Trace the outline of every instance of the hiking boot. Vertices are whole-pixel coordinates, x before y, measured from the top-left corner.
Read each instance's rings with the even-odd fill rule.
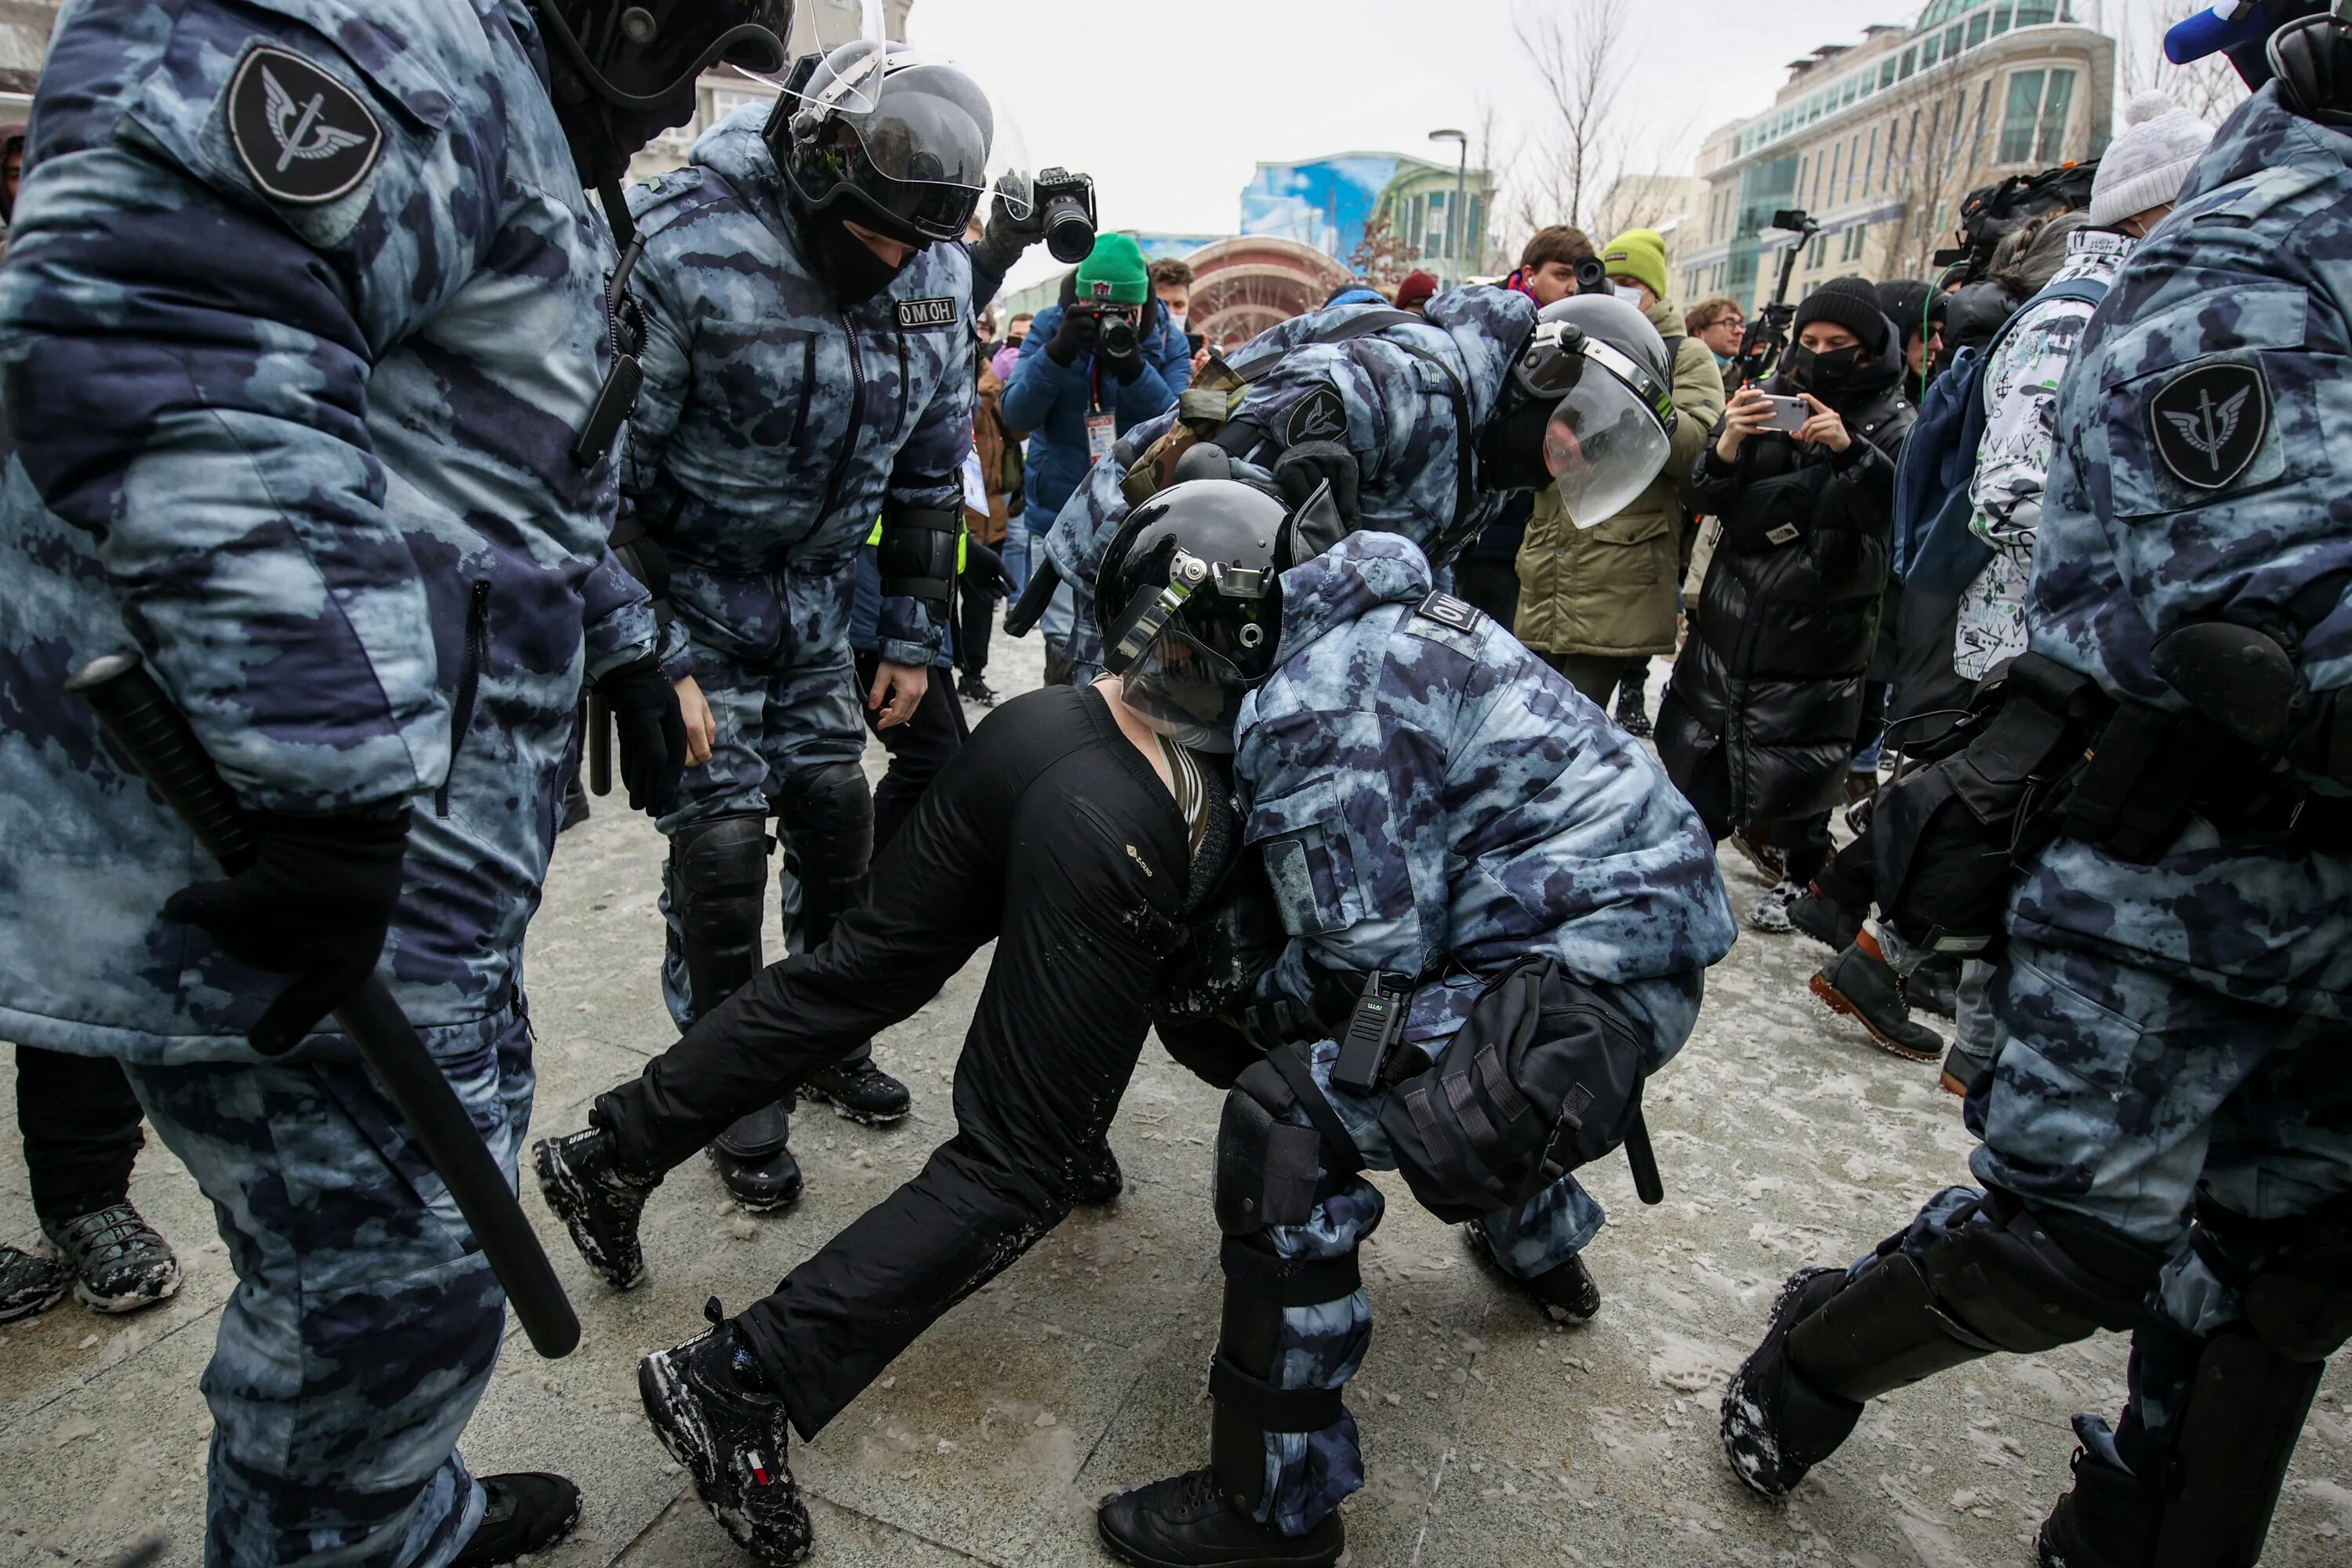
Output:
[[[1813,1389],[1786,1364],[1786,1342],[1793,1327],[1843,1289],[1846,1270],[1832,1268],[1801,1269],[1785,1283],[1774,1307],[1765,1339],[1733,1375],[1722,1397],[1720,1429],[1725,1456],[1740,1479],[1758,1494],[1775,1501],[1788,1497],[1812,1467],[1832,1455],[1857,1424],[1864,1405]]]
[[[1790,911],[1791,905],[1804,893],[1804,889],[1792,881],[1783,879],[1766,891],[1751,908],[1748,916],[1748,923],[1752,930],[1764,933],[1785,934],[1795,930]]]
[[[790,1121],[784,1103],[768,1105],[738,1120],[713,1142],[708,1152],[727,1193],[741,1208],[762,1213],[789,1204],[800,1195],[803,1184],[801,1170],[788,1146]]]
[[[562,1540],[575,1525],[583,1510],[579,1488],[564,1477],[540,1471],[482,1476],[476,1479],[486,1494],[485,1512],[475,1532],[450,1563],[449,1568],[485,1568],[513,1563],[527,1554],[538,1552]]]
[[[1949,1093],[1965,1098],[1978,1077],[1992,1068],[1992,1058],[1974,1053],[1957,1037],[1945,1058],[1941,1072],[1940,1086]]]
[[[1639,739],[1650,738],[1653,734],[1653,723],[1646,711],[1645,692],[1641,686],[1629,681],[1621,685],[1617,696],[1614,712],[1615,722],[1631,736]]]
[[[2041,1568],[2143,1568],[2154,1559],[2154,1528],[2164,1505],[2133,1473],[2084,1447],[2077,1447],[2070,1461],[2074,1481],[2040,1527],[2035,1542]]]
[[[1924,959],[1904,981],[1906,1001],[1913,1006],[1949,1020],[1956,1019],[1960,961],[1951,955],[1938,953]]]
[[[127,1200],[87,1215],[58,1222],[42,1221],[43,1236],[72,1275],[76,1297],[95,1311],[110,1314],[128,1313],[152,1306],[175,1294],[183,1276],[173,1251]]]
[[[593,1128],[552,1140],[541,1140],[533,1145],[533,1166],[545,1201],[564,1225],[583,1258],[615,1289],[629,1289],[644,1279],[646,1269],[638,1235],[639,1223],[646,1199],[660,1179],[642,1177],[623,1171],[612,1133]]]
[[[998,700],[998,695],[979,674],[967,673],[960,677],[957,689],[960,698],[983,707],[993,707]]]
[[[1113,1203],[1123,1192],[1123,1172],[1106,1139],[1098,1142],[1091,1152],[1082,1155],[1074,1173],[1074,1202],[1081,1205],[1102,1206]]]
[[[72,1272],[58,1259],[44,1251],[28,1252],[11,1246],[0,1246],[0,1324],[39,1314],[60,1301],[74,1283]]]
[[[1576,1253],[1543,1274],[1531,1279],[1524,1279],[1502,1268],[1484,1219],[1473,1219],[1463,1225],[1465,1241],[1472,1252],[1518,1291],[1535,1302],[1551,1321],[1561,1323],[1588,1321],[1596,1315],[1602,1301],[1595,1280]]]
[[[1105,1547],[1117,1558],[1138,1568],[1325,1568],[1339,1562],[1344,1551],[1344,1528],[1337,1513],[1328,1515],[1303,1536],[1285,1536],[1272,1525],[1255,1522],[1229,1498],[1207,1467],[1107,1497],[1097,1506],[1097,1529]]]
[[[1751,837],[1748,829],[1736,829],[1729,836],[1729,842],[1769,882],[1776,884],[1785,879],[1785,858],[1781,851],[1767,843],[1762,843]]]
[[[818,1069],[799,1085],[798,1094],[829,1104],[843,1117],[866,1126],[887,1125],[904,1118],[911,1109],[910,1093],[903,1083],[876,1067],[869,1057]]]
[[[642,1358],[639,1370],[641,1402],[655,1433],[671,1457],[688,1469],[709,1512],[735,1542],[765,1564],[790,1564],[803,1559],[813,1546],[813,1524],[788,1468],[789,1425],[782,1398],[762,1385],[759,1370],[713,1296],[704,1310],[714,1327],[688,1342]]]
[[[1935,1060],[1945,1044],[1939,1034],[1910,1019],[1901,981],[1884,959],[1864,949],[1858,942],[1843,948],[1810,980],[1810,990],[1835,1013],[1857,1019],[1880,1048],[1910,1060]]]
[[[1850,945],[1861,932],[1862,919],[1811,886],[1789,905],[1787,912],[1791,925],[1798,931],[1835,951]]]

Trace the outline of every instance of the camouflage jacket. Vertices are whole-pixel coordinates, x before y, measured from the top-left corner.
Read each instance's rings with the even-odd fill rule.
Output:
[[[2275,629],[2296,651],[2302,679],[2314,693],[2343,688],[2352,673],[2352,494],[2341,474],[2352,432],[2352,136],[2288,113],[2272,86],[2252,96],[2223,126],[2186,183],[2179,206],[2137,247],[2091,321],[2058,396],[2055,445],[2036,543],[2029,614],[2032,647],[2121,695],[2177,710],[2184,704],[2155,674],[2149,653],[2155,637],[2207,618]],[[2352,857],[2308,853],[2273,840],[2223,840],[2200,817],[2151,865],[2132,864],[2074,840],[2059,840],[2026,877],[2012,903],[2012,931],[2035,942],[2106,952],[2272,1006],[2352,1017]]]
[[[776,164],[761,135],[767,107],[740,108],[698,138],[688,166],[635,189],[629,198],[646,247],[633,284],[646,316],[645,382],[633,416],[623,475],[625,499],[671,558],[670,600],[697,642],[748,654],[790,642],[774,571],[789,554],[804,571],[850,562],[887,499],[917,508],[960,510],[959,464],[971,445],[974,396],[971,258],[961,245],[935,245],[916,255],[887,290],[856,307],[840,308],[806,261]],[[942,637],[917,600],[893,595],[882,606],[882,654],[898,662],[929,664]]]
[[[1465,529],[1473,534],[1501,508],[1507,496],[1476,489],[1475,437],[1497,410],[1507,374],[1534,328],[1536,306],[1528,296],[1499,289],[1469,287],[1433,298],[1424,322],[1396,325],[1336,344],[1307,342],[1318,331],[1365,307],[1316,312],[1280,323],[1230,357],[1238,363],[1269,348],[1288,348],[1277,363],[1255,381],[1233,416],[1286,446],[1308,439],[1343,439],[1360,463],[1360,526],[1428,545],[1454,524],[1465,493],[1464,462],[1470,463]],[[1091,605],[1091,587],[1103,553],[1128,513],[1116,458],[1097,464],[1057,515],[1046,542],[1047,553],[1078,594],[1077,625],[1068,650],[1077,665],[1099,663],[1099,637]],[[1173,412],[1135,426],[1122,444],[1139,453],[1170,426]],[[1464,429],[1446,374],[1404,344],[1443,362],[1461,389],[1470,420]],[[1266,470],[1236,464],[1236,477],[1270,479]]]
[[[217,872],[178,822],[97,742],[89,715],[58,688],[80,661],[131,645],[142,649],[248,805],[314,813],[412,796],[407,884],[382,968],[416,1024],[469,1028],[516,1007],[520,942],[545,871],[583,680],[654,647],[651,606],[606,547],[614,500],[610,460],[582,468],[571,452],[606,370],[608,233],[585,198],[544,85],[542,49],[522,0],[94,0],[65,12],[35,100],[30,164],[0,280],[0,355],[12,445],[0,495],[0,1036],[38,1046],[170,1061],[246,1058],[243,1030],[284,982],[249,972],[158,911],[172,890]]]
[[[1449,980],[1417,993],[1405,1037],[1419,1042],[1445,1037],[1467,1016],[1477,977],[1528,952],[1550,954],[1576,977],[1602,985],[1652,1030],[1653,1068],[1680,1048],[1696,1017],[1704,969],[1727,954],[1736,933],[1710,838],[1651,756],[1499,626],[1459,601],[1431,594],[1431,571],[1418,547],[1391,534],[1359,532],[1283,575],[1279,668],[1244,704],[1236,737],[1235,777],[1245,812],[1245,840],[1261,849],[1292,940],[1269,977],[1271,986],[1311,1006],[1316,970],[1386,970]]]

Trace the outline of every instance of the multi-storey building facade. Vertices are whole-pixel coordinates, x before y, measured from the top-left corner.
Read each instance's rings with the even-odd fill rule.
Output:
[[[1711,132],[1699,154],[1705,194],[1675,251],[1675,268],[1685,302],[1726,293],[1750,309],[1769,292],[1788,237],[1770,228],[1776,211],[1801,207],[1822,224],[1797,263],[1791,297],[1835,275],[1858,272],[1874,279],[1929,276],[1931,252],[1948,242],[1958,204],[1968,191],[2007,175],[2095,157],[2105,146],[2112,115],[2115,40],[2077,22],[2072,0],[1930,0],[1912,27],[1870,26],[1858,46],[1827,45],[1791,65],[1790,79],[1769,110]]]

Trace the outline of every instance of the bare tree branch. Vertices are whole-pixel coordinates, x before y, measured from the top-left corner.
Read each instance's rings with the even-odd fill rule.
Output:
[[[1544,89],[1548,111],[1534,134],[1535,155],[1524,162],[1518,211],[1532,227],[1554,223],[1586,224],[1612,183],[1619,162],[1614,111],[1627,74],[1626,29],[1631,0],[1533,0],[1514,9],[1514,30]]]
[[[2118,77],[2126,98],[2143,91],[2158,89],[2198,118],[2217,125],[2249,95],[2242,81],[2225,56],[2215,55],[2186,66],[2174,66],[2162,55],[2162,37],[2173,25],[2207,7],[2201,0],[2116,0],[2122,16],[2116,34],[2118,39]]]

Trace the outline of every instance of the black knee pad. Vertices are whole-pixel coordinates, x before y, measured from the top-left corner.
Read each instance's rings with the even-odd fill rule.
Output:
[[[2269,1349],[2291,1362],[2322,1362],[2352,1338],[2352,1199],[2339,1199],[2311,1213],[2259,1222],[2208,1204],[2201,1205],[2190,1243],[2215,1275],[2238,1288],[2247,1328]]]
[[[1307,1260],[1283,1259],[1262,1237],[1228,1236],[1220,1251],[1225,1280],[1218,1352],[1212,1364],[1210,1385],[1213,1403],[1211,1464],[1225,1491],[1246,1510],[1255,1510],[1262,1500],[1265,1476],[1265,1434],[1316,1431],[1338,1423],[1346,1412],[1338,1390],[1284,1390],[1271,1384],[1284,1307],[1318,1305],[1346,1299],[1361,1287],[1358,1254]]]
[[[873,850],[873,802],[862,766],[854,761],[821,763],[794,772],[783,780],[776,803],[790,837],[798,872],[804,881],[818,882],[865,877]]]
[[[671,837],[673,895],[690,984],[698,1012],[706,1011],[750,979],[761,967],[761,923],[770,846],[763,817],[738,814],[688,825]]]
[[[1303,1224],[1310,1217],[1320,1169],[1320,1139],[1314,1129],[1294,1125],[1287,1118],[1297,1099],[1286,1083],[1262,1061],[1243,1071],[1227,1095],[1217,1138],[1213,1206],[1220,1227],[1230,1237],[1255,1236],[1270,1226]]]
[[[2029,1354],[2079,1341],[2100,1330],[2128,1331],[2144,1320],[2144,1300],[2167,1256],[2074,1215],[2030,1209],[2011,1195],[1997,1191],[1987,1198],[1978,1218],[1951,1227],[1926,1255],[1924,1274],[1938,1302],[1966,1328],[2001,1351]]]

